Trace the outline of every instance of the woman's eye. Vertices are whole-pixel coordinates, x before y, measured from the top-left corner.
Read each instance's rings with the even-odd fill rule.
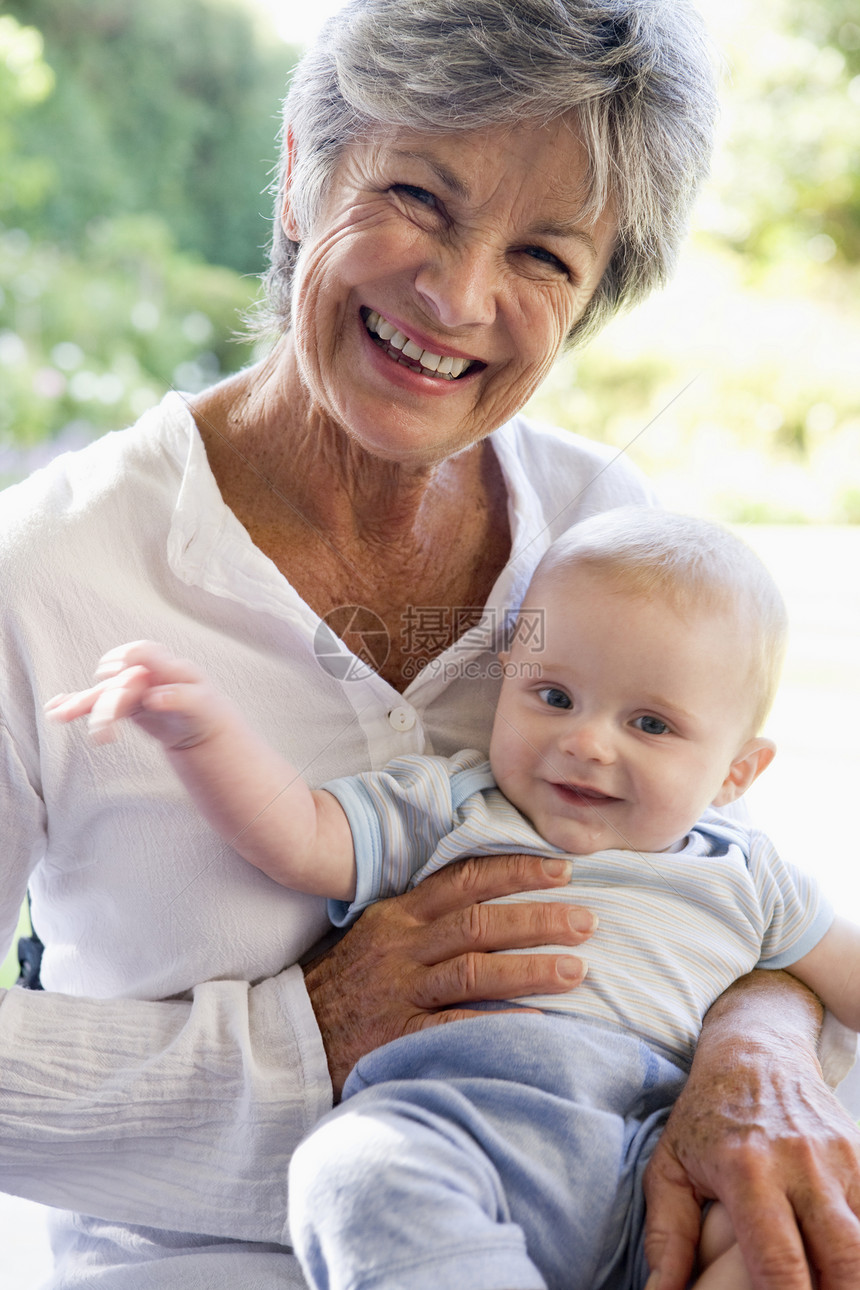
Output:
[[[420,204],[435,210],[438,206],[437,198],[431,192],[418,186],[406,184],[396,184],[392,186],[392,191]]]
[[[670,732],[670,728],[666,722],[655,716],[646,714],[636,719],[633,724],[637,728],[643,732],[650,735],[662,735]]]
[[[548,706],[563,709],[568,709],[572,707],[571,701],[568,695],[562,690],[552,687],[546,687],[537,691],[539,698]]]
[[[555,255],[545,248],[537,246],[529,246],[524,248],[524,254],[538,263],[546,266],[565,276],[570,277],[570,272],[567,265]]]

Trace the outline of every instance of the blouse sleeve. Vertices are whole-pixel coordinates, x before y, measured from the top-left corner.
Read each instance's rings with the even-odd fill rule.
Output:
[[[0,960],[5,955],[10,946],[31,873],[45,851],[46,815],[43,801],[5,724],[2,710],[0,710],[0,830],[0,846],[2,850],[2,884],[0,888]]]
[[[332,1096],[324,1050],[299,967],[254,986],[234,981],[214,981],[196,988],[190,1001],[93,1000],[13,989],[0,993],[0,1190],[52,1206],[72,1209],[110,1220],[245,1240],[286,1242],[288,1160],[299,1140],[331,1105]]]

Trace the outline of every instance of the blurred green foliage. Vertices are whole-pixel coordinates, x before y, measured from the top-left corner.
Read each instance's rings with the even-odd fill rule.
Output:
[[[232,341],[239,313],[253,298],[267,240],[270,199],[262,194],[275,153],[276,112],[296,52],[265,32],[249,0],[7,0],[0,28],[0,485],[27,472],[60,446],[73,446],[135,417],[171,384],[193,391],[252,358],[252,347]],[[852,0],[701,0],[726,62],[719,147],[679,274],[668,290],[611,327],[588,350],[561,360],[530,409],[534,414],[627,450],[656,481],[666,503],[738,520],[860,521],[860,17]]]
[[[0,14],[0,213],[9,210],[31,211],[45,197],[50,185],[52,173],[49,163],[40,156],[27,155],[20,147],[16,134],[24,114],[52,94],[55,82],[53,72],[42,59],[43,43],[41,35],[36,29],[23,27],[7,14]]]
[[[587,351],[564,358],[530,406],[533,414],[616,445],[646,469],[665,504],[737,521],[860,523],[860,17],[855,0],[717,0],[703,5],[726,61],[718,145],[712,176],[697,204],[692,235],[674,283],[631,315],[616,321]]]
[[[165,223],[158,216],[142,215],[90,221],[83,243],[74,252],[53,243],[33,242],[20,228],[0,233],[0,381],[0,486],[28,473],[60,447],[79,447],[98,431],[131,423],[171,385],[193,393],[249,358],[249,346],[232,341],[238,312],[247,307],[253,294],[248,283],[233,271],[178,252]]]
[[[79,446],[101,432],[133,421],[172,385],[192,393],[250,360],[254,348],[234,339],[241,317],[255,297],[269,233],[271,200],[265,193],[276,149],[277,117],[295,52],[265,32],[240,0],[151,0],[136,6],[121,0],[10,0],[0,25],[0,487],[28,473],[60,448]]]
[[[54,86],[17,117],[15,128],[19,152],[47,165],[52,179],[42,201],[27,207],[27,228],[32,236],[75,245],[91,219],[156,212],[167,222],[180,249],[245,273],[259,273],[269,233],[271,200],[264,194],[276,156],[277,116],[295,53],[257,27],[249,8],[233,0],[155,0],[130,4],[127,0],[6,0],[6,14],[40,33]],[[12,203],[0,217],[12,225],[23,212]]]
[[[6,956],[0,963],[0,989],[8,988],[16,983],[20,973],[17,951],[18,938],[31,935],[31,925],[26,901],[20,912],[18,924],[9,950]]]
[[[761,0],[728,39],[728,78],[723,97],[722,146],[717,159],[706,221],[714,235],[745,254],[750,270],[770,267],[775,261],[809,257],[820,262],[857,263],[860,258],[860,15],[854,0]]]
[[[860,10],[854,0],[791,0],[791,28],[814,54],[813,64],[818,70],[818,77],[827,83],[827,95],[833,106],[826,123],[834,125],[834,135],[826,138],[822,116],[808,159],[812,168],[811,175],[804,176],[801,209],[817,217],[822,231],[833,239],[837,254],[856,264],[860,259]],[[813,102],[823,96],[815,86]],[[816,189],[814,181],[817,176],[821,180]]]

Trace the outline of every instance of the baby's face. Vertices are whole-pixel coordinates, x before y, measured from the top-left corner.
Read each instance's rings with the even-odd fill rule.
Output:
[[[575,568],[552,574],[527,596],[527,607],[544,611],[544,648],[535,654],[516,642],[508,658],[490,746],[490,761],[499,786],[549,843],[576,855],[609,848],[662,851],[681,840],[709,804],[724,804],[739,793],[730,776],[734,762],[757,741],[748,739],[751,705],[746,681],[748,668],[740,625],[721,612],[701,612],[682,619],[662,599],[651,600],[610,589],[596,572]]]

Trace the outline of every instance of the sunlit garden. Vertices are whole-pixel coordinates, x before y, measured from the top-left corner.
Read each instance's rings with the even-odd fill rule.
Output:
[[[856,7],[842,1],[767,0],[758,4],[707,5],[709,18],[726,60],[719,148],[712,178],[697,207],[695,226],[678,275],[667,291],[613,326],[583,355],[566,360],[535,404],[546,417],[625,447],[659,485],[665,503],[734,521],[860,523],[860,26]]]
[[[252,301],[264,259],[277,106],[291,54],[252,6],[191,0],[122,7],[111,0],[13,0],[0,18],[0,447],[0,482],[12,482],[56,451],[133,420],[171,384],[191,392],[249,360],[250,347],[236,340],[239,313]],[[566,356],[534,403],[535,414],[626,449],[659,484],[664,501],[735,521],[854,524],[860,517],[860,21],[851,0],[767,0],[706,6],[725,64],[720,144],[711,181],[699,202],[693,235],[673,285],[627,319],[619,319],[586,351]]]

